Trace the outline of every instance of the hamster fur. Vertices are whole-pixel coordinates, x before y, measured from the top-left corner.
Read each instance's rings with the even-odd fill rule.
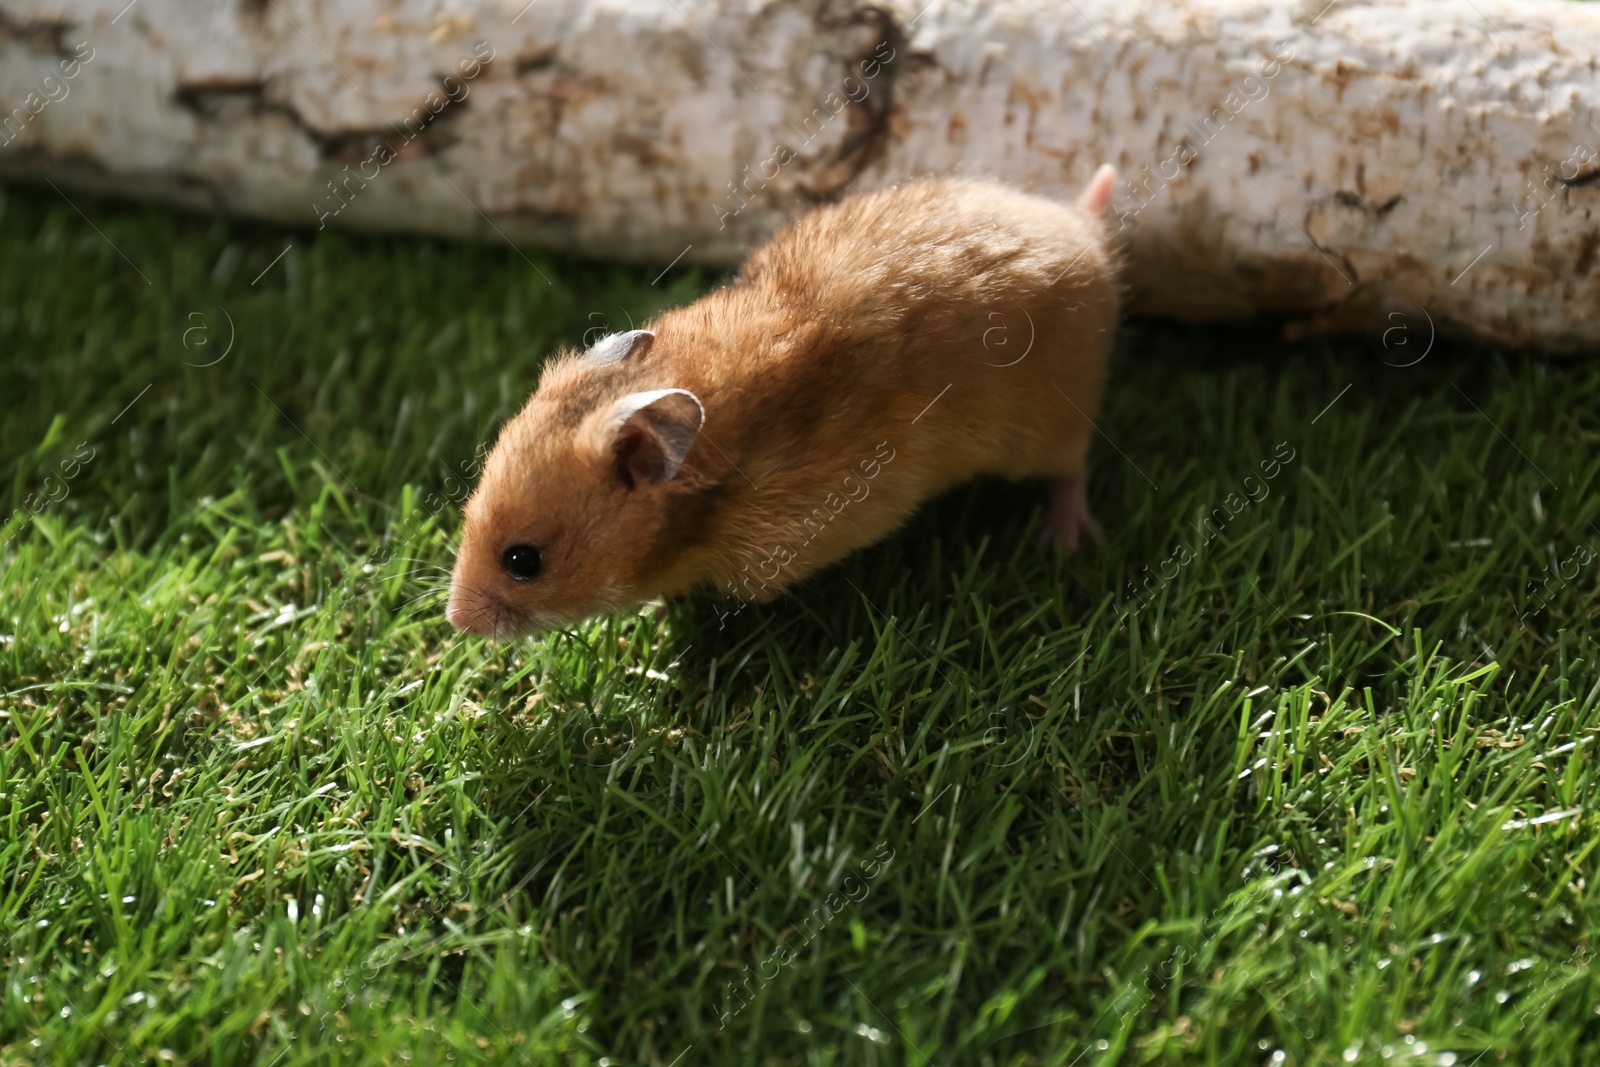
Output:
[[[502,637],[554,626],[704,585],[759,601],[898,528],[923,502],[980,474],[1054,480],[1041,538],[1073,549],[1083,531],[1097,535],[1085,503],[1086,460],[1118,312],[1117,262],[1104,214],[1116,174],[1105,165],[1074,204],[1045,199],[990,182],[944,178],[919,180],[815,209],[779,232],[751,256],[735,281],[636,330],[551,359],[523,410],[505,424],[467,504],[446,617],[458,628]]]

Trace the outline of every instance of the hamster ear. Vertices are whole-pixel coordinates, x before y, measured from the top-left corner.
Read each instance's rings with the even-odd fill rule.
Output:
[[[611,448],[619,478],[630,490],[640,483],[660,483],[672,479],[678,472],[704,421],[703,405],[690,391],[674,388],[629,394],[616,401],[610,410]]]
[[[629,358],[642,358],[647,354],[654,342],[655,334],[648,330],[634,330],[605,336],[595,343],[583,356],[585,361],[594,365],[608,365]]]
[[[1109,164],[1102,164],[1096,171],[1077,201],[1078,206],[1089,213],[1095,215],[1103,214],[1110,202],[1116,181],[1116,170]]]

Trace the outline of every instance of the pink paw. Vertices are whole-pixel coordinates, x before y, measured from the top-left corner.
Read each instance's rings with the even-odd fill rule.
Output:
[[[1097,543],[1103,543],[1103,534],[1089,511],[1086,496],[1086,475],[1073,475],[1052,482],[1049,503],[1041,525],[1038,540],[1041,547],[1053,546],[1069,555],[1077,550],[1082,536],[1086,535]]]

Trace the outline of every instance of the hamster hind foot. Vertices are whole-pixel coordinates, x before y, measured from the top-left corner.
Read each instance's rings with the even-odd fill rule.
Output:
[[[1081,536],[1086,534],[1097,543],[1103,543],[1103,534],[1089,511],[1086,493],[1087,475],[1081,473],[1060,478],[1051,483],[1049,503],[1040,527],[1038,541],[1041,547],[1051,546],[1070,555],[1077,550]]]

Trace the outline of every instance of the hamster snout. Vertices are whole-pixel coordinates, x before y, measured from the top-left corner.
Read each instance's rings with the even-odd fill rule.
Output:
[[[981,474],[1053,480],[1039,540],[1072,551],[1083,535],[1099,537],[1086,503],[1087,456],[1118,311],[1117,258],[1103,217],[1116,175],[1102,166],[1075,203],[1060,203],[982,181],[924,179],[816,209],[781,231],[752,255],[735,281],[649,324],[550,360],[526,406],[503,427],[467,506],[446,618],[459,629],[501,637],[552,627],[707,584],[743,600],[766,600],[818,569],[894,531],[927,499]],[[990,348],[997,316],[1027,320],[1029,343],[1020,355],[997,360]]]

